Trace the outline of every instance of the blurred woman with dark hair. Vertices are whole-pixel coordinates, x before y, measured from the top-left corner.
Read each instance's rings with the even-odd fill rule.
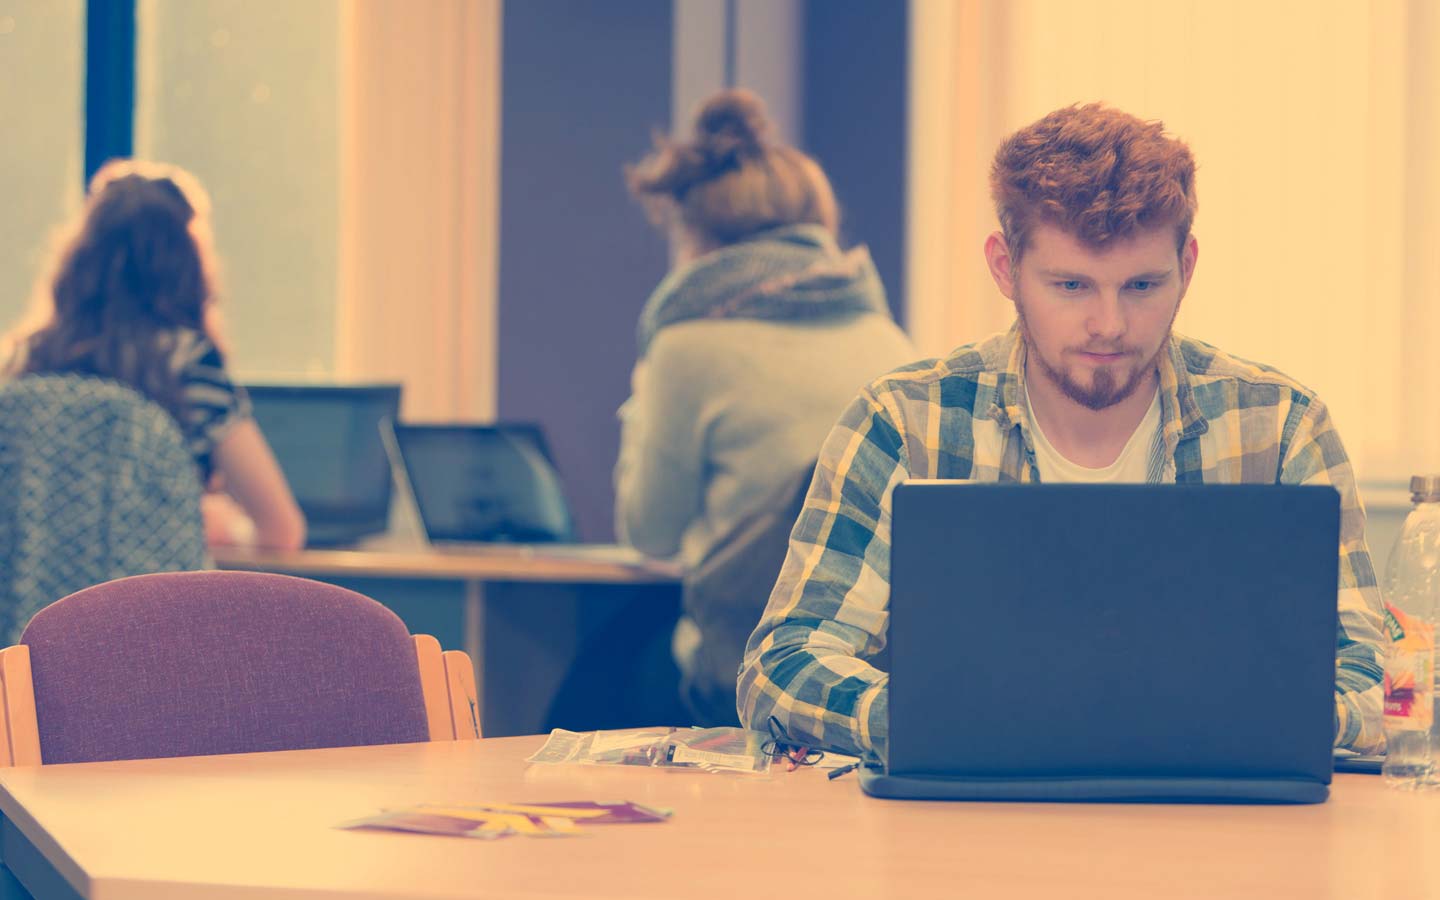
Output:
[[[83,211],[58,242],[51,276],[40,283],[33,322],[10,337],[5,374],[70,373],[111,379],[133,388],[169,412],[177,422],[195,460],[201,483],[215,489],[204,502],[207,535],[213,543],[252,543],[288,550],[303,545],[305,522],[273,455],[250,413],[248,397],[229,377],[219,344],[215,306],[217,273],[210,231],[209,198],[194,176],[174,166],[132,160],[108,163],[93,177]]]
[[[811,157],[774,139],[762,101],[746,90],[728,90],[713,97],[700,107],[689,140],[658,139],[654,153],[627,171],[629,185],[670,239],[675,265],[643,307],[631,396],[621,409],[622,439],[616,473],[617,529],[623,540],[653,557],[676,558],[693,570],[737,529],[769,506],[790,507],[796,477],[809,469],[835,420],[864,384],[915,357],[910,342],[892,320],[877,272],[863,246],[845,252],[837,245],[838,207],[826,175]],[[690,609],[690,600],[715,593],[687,591],[687,609],[671,645],[689,704],[698,719],[733,720],[735,679],[745,642],[767,600],[770,584],[735,585],[730,609]]]

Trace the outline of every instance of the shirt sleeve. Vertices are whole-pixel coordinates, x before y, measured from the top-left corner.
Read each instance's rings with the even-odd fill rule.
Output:
[[[185,334],[177,348],[177,363],[179,367],[183,410],[182,429],[189,448],[207,479],[212,468],[212,456],[215,448],[234,424],[252,416],[250,401],[243,388],[233,382],[227,371],[222,351],[207,337],[195,331]]]
[[[622,541],[655,558],[670,558],[680,552],[683,533],[702,513],[704,488],[705,427],[700,410],[704,373],[693,371],[692,361],[663,331],[654,341],[646,358],[637,364],[632,375],[632,393],[619,411],[621,426],[620,450],[614,476],[616,496],[616,531]]]
[[[762,732],[773,715],[793,741],[855,754],[884,756],[888,731],[888,676],[866,661],[884,648],[888,623],[890,556],[890,507],[892,488],[907,476],[902,433],[880,401],[867,391],[849,407],[822,446],[815,477],[790,538],[788,553],[760,623],[749,640],[739,677],[737,706],[741,722]]]
[[[1382,711],[1384,642],[1381,630],[1381,597],[1365,535],[1365,514],[1358,495],[1352,469],[1339,436],[1325,406],[1316,399],[1303,411],[1282,465],[1280,483],[1333,486],[1341,494],[1341,520],[1339,558],[1335,746],[1363,753],[1375,753],[1384,746]]]

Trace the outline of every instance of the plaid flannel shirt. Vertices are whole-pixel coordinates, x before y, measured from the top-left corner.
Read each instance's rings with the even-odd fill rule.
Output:
[[[891,491],[906,478],[964,479],[987,482],[1039,482],[1024,404],[1024,343],[1014,328],[978,344],[963,346],[944,359],[918,362],[873,382],[849,407],[827,439],[769,604],[747,647],[737,689],[740,719],[758,729],[774,714],[795,741],[855,753],[885,754],[888,731],[888,675],[871,663],[885,647],[888,620]],[[1158,365],[1162,432],[1151,453],[1150,480],[1157,483],[1264,483],[1333,485],[1341,494],[1335,746],[1371,753],[1382,745],[1381,706],[1383,651],[1376,580],[1364,534],[1365,518],[1345,451],[1324,405],[1312,392],[1273,369],[1237,359],[1197,340],[1173,336]]]

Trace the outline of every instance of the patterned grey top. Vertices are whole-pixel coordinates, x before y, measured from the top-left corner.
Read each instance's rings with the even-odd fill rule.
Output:
[[[184,442],[196,464],[202,487],[208,484],[214,471],[213,451],[233,425],[252,416],[252,407],[247,393],[228,374],[223,354],[210,337],[198,330],[183,328],[161,336],[161,340],[169,344],[170,369],[179,375],[182,413],[178,422]],[[22,371],[25,367],[25,345],[23,341],[6,348],[7,359],[0,370],[7,373]],[[84,377],[111,378],[107,373],[97,372],[85,366],[50,374],[71,374]]]
[[[0,573],[0,639],[14,644],[33,613],[77,590],[120,577],[151,572],[193,570],[207,567],[200,503],[201,486],[190,464],[190,455],[173,417],[132,389],[112,381],[74,374],[26,375],[0,386]]]

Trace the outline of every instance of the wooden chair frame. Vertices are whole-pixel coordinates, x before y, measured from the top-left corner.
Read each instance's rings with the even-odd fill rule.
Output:
[[[476,740],[481,737],[474,674],[470,658],[462,651],[442,651],[437,640],[430,635],[413,635],[431,741]],[[40,746],[29,646],[15,645],[0,650],[0,767],[39,765],[43,763]]]
[[[473,665],[468,654],[461,650],[442,651],[437,640],[430,635],[414,635],[414,640],[432,741],[455,740],[478,740],[481,736],[478,700]]]

